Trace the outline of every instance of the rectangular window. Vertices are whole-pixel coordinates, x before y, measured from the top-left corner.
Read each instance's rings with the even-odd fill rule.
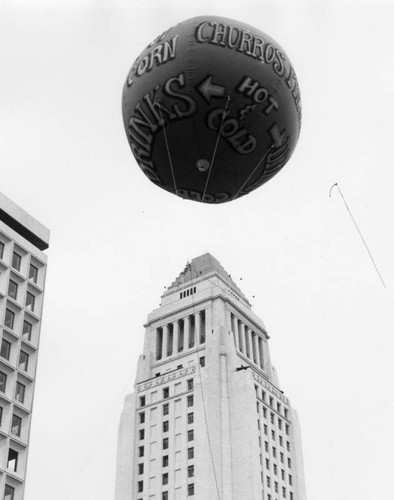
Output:
[[[281,431],[282,428],[282,421],[279,417],[278,419],[278,426]]]
[[[139,399],[140,403],[140,407],[144,407],[146,403],[146,399],[145,396],[141,396]]]
[[[168,473],[164,473],[163,475],[162,473],[162,483],[163,485],[167,485],[168,483]]]
[[[289,425],[287,424],[286,423],[285,428],[286,435],[289,435]]]
[[[266,461],[266,467],[268,470],[270,466],[269,459],[266,459],[265,463]]]
[[[166,415],[170,414],[169,413],[169,404],[167,403],[165,404],[164,404],[162,408],[163,408],[163,416]]]
[[[139,423],[144,423],[145,421],[145,412],[140,412],[139,415]]]
[[[266,424],[264,424],[264,434],[267,435],[268,433],[268,428]]]
[[[187,405],[188,407],[192,407],[194,404],[194,400],[193,395],[191,395],[187,397]]]
[[[188,476],[189,478],[194,477],[194,465],[190,465],[189,467],[188,465]]]
[[[18,452],[10,448],[9,449],[7,463],[7,467],[15,472],[17,471],[18,461]]]
[[[162,492],[162,500],[168,500],[168,491],[164,491],[166,492]]]
[[[286,488],[284,487],[282,487],[282,495],[285,499],[286,495]]]
[[[189,413],[188,416],[188,424],[192,424],[194,421],[194,413]]]
[[[273,471],[276,476],[277,474],[277,466],[275,463],[273,466]]]
[[[164,421],[163,424],[163,433],[168,432],[169,430],[169,421]]]
[[[287,459],[288,467],[291,468],[291,459],[289,458]]]
[[[17,299],[18,284],[12,280],[9,281],[8,290],[8,295],[15,300]]]
[[[266,418],[266,415],[267,411],[265,407],[263,407],[263,417]]]
[[[289,481],[289,485],[292,485],[292,475],[289,474],[289,478],[288,476]]]
[[[0,373],[0,391],[4,393],[6,390],[7,375],[5,373],[1,372]]]
[[[138,451],[139,457],[143,457],[144,455],[144,446],[139,446]]]
[[[164,438],[162,442],[162,445],[163,449],[168,449],[169,442],[168,438]]]
[[[188,484],[188,496],[193,496],[194,494],[194,484]]]
[[[138,492],[143,492],[143,481],[138,481],[137,486],[138,484],[137,488]]]
[[[16,383],[15,400],[21,403],[24,403],[25,393],[25,385],[19,382]]]
[[[163,388],[163,399],[165,399],[169,398],[169,387],[165,387],[167,388]]]
[[[274,400],[273,397],[270,397],[269,400],[269,404],[272,408],[274,404]]]
[[[35,303],[35,297],[32,293],[28,292],[26,294],[26,305],[25,303],[26,308],[32,311],[34,311]]]
[[[15,314],[14,312],[7,308],[5,314],[5,321],[4,323],[7,328],[13,329],[14,325]]]
[[[168,467],[169,463],[169,457],[168,455],[164,455],[162,458],[162,464],[163,468]]]
[[[274,424],[275,422],[275,417],[273,413],[271,411],[270,415],[271,423]]]
[[[30,264],[29,271],[29,279],[30,279],[35,283],[37,283],[38,273],[38,268],[32,264]]]
[[[0,355],[7,360],[9,360],[11,347],[11,343],[6,340],[3,337],[1,344]]]
[[[20,369],[26,371],[28,370],[29,356],[25,351],[21,350],[20,352],[19,361],[19,365],[18,365]]]
[[[276,482],[274,482],[274,486],[275,492],[278,492],[278,483]]]
[[[281,479],[284,480],[285,478],[285,472],[282,468],[281,473]]]
[[[274,441],[275,439],[275,434],[274,430],[271,430],[271,436]]]
[[[194,449],[195,448],[191,447],[189,448],[188,449],[188,459],[193,459],[194,457]]]
[[[188,433],[188,440],[189,442],[194,440],[194,430],[189,430]]]
[[[290,442],[288,441],[286,441],[286,448],[289,452],[290,450]]]
[[[189,379],[188,381],[187,379],[187,388],[188,390],[192,390],[193,388],[193,379]]]
[[[279,435],[279,442],[280,446],[283,446],[283,439],[281,435]]]
[[[0,259],[3,259],[4,252],[4,248],[5,246],[3,242],[0,242]]]
[[[5,486],[4,495],[4,500],[14,500],[14,495],[15,489],[12,487],[6,484]]]
[[[144,429],[140,429],[139,432],[139,438],[140,440],[144,440],[145,436],[145,431]]]
[[[22,419],[18,416],[14,414],[13,415],[12,420],[11,433],[19,437],[21,435],[21,431]]]
[[[266,479],[267,481],[267,487],[270,487],[271,481],[270,482],[270,478],[268,475]]]
[[[265,450],[267,453],[268,451],[268,443],[266,440],[264,444]]]
[[[20,271],[21,261],[21,257],[17,252],[13,252],[12,260],[11,265],[12,267],[18,271]]]
[[[284,462],[284,455],[281,451],[280,456],[280,460],[283,464]]]
[[[143,474],[144,470],[144,465],[143,463],[139,463],[138,466],[138,473],[139,475]]]
[[[277,448],[273,447],[272,448],[273,457],[276,457],[276,449]]]
[[[201,367],[205,367],[205,357],[200,357],[200,365]]]
[[[24,320],[22,333],[22,337],[25,339],[29,341],[31,340],[32,328],[32,324],[25,320]]]

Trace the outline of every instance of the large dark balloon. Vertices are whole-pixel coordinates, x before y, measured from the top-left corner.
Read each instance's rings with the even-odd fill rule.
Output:
[[[185,21],[171,28],[156,39],[142,52],[133,65],[124,86],[122,107],[124,123],[131,149],[140,167],[150,180],[159,186],[183,198],[212,203],[222,203],[245,195],[263,184],[276,174],[290,158],[299,137],[301,118],[301,106],[299,88],[294,70],[285,52],[274,40],[256,28],[230,19],[208,16],[202,16]]]

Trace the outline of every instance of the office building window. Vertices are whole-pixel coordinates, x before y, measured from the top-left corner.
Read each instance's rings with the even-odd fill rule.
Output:
[[[144,446],[139,446],[138,451],[139,457],[143,457],[144,455]]]
[[[166,432],[170,431],[169,430],[169,421],[164,421],[163,424],[163,433]]]
[[[268,475],[266,479],[267,481],[267,487],[270,487],[271,483],[270,477]]]
[[[17,299],[18,285],[17,283],[12,280],[9,281],[8,290],[8,295],[12,298],[16,300]]]
[[[270,464],[269,459],[266,459],[265,462],[267,470],[268,468],[269,470]]]
[[[0,354],[1,356],[7,360],[9,360],[11,347],[11,343],[3,338],[1,343]]]
[[[22,337],[25,339],[29,341],[31,340],[32,328],[32,324],[25,320],[24,320],[22,333]]]
[[[291,468],[291,460],[289,457],[287,460],[288,467]]]
[[[290,450],[290,442],[288,441],[286,441],[286,448],[289,452]]]
[[[166,492],[162,492],[162,500],[168,500],[168,491],[164,491]]]
[[[277,466],[275,463],[273,466],[273,471],[276,476],[277,474]]]
[[[29,356],[25,351],[21,350],[20,352],[19,361],[19,365],[18,365],[20,369],[26,371],[28,370]]]
[[[3,242],[0,242],[0,259],[3,259],[4,252],[4,248],[5,246]]]
[[[188,390],[192,390],[193,388],[193,379],[189,379],[188,381],[187,379],[187,388]]]
[[[165,387],[167,388],[163,388],[163,399],[165,399],[169,398],[169,387]]]
[[[268,443],[269,442],[265,441],[264,446],[266,452],[268,452]]]
[[[6,484],[5,486],[4,495],[4,500],[14,500],[14,495],[15,489],[12,487]]]
[[[168,467],[169,463],[169,457],[168,455],[164,455],[162,458],[162,464],[163,468]]]
[[[273,447],[272,448],[273,457],[276,457],[276,449],[277,448]]]
[[[265,407],[263,407],[263,417],[266,418],[266,415],[267,411]]]
[[[0,391],[4,393],[6,390],[7,375],[5,373],[1,372],[0,373]]]
[[[200,357],[200,365],[201,367],[205,367],[205,357]]]
[[[13,329],[14,325],[15,313],[9,309],[7,307],[5,314],[5,323],[4,321],[5,326],[11,329]]]
[[[35,303],[35,297],[32,293],[28,292],[27,291],[26,298],[26,308],[32,311],[34,311]]]
[[[283,439],[281,435],[279,435],[279,442],[280,446],[283,446]]]
[[[37,283],[38,275],[38,268],[32,264],[30,264],[29,271],[29,279],[30,279],[35,283]]]
[[[17,471],[18,461],[18,452],[10,448],[9,449],[7,463],[7,467],[15,472]]]
[[[271,423],[274,424],[275,422],[275,417],[273,413],[271,411],[270,415]]]
[[[275,492],[278,492],[278,483],[276,482],[274,482],[274,488]]]
[[[188,440],[189,442],[194,440],[194,430],[189,430],[188,433]]]
[[[283,464],[284,462],[284,455],[281,451],[280,453],[280,460]]]
[[[285,478],[285,472],[282,468],[281,473],[281,479],[284,480]]]
[[[278,419],[278,426],[281,431],[282,428],[282,421],[279,417]]]
[[[267,435],[268,433],[268,428],[266,424],[264,424],[264,434]]]
[[[187,405],[188,407],[192,407],[194,404],[194,400],[193,395],[191,395],[187,397]]]
[[[144,465],[143,463],[139,463],[138,466],[138,473],[139,475],[143,474],[144,470]]]
[[[138,481],[138,486],[137,488],[138,492],[143,492],[143,481]]]
[[[168,438],[164,438],[162,442],[163,448],[164,449],[168,449],[169,442]]]
[[[140,429],[139,432],[139,438],[140,440],[144,440],[145,436],[145,431],[144,429]]]
[[[140,407],[144,407],[146,403],[146,398],[145,396],[141,396],[139,399],[140,405]]]
[[[285,499],[286,495],[286,488],[284,487],[282,487],[282,495]]]
[[[19,382],[17,382],[16,385],[15,396],[15,400],[21,403],[24,403],[25,393],[25,385]]]
[[[290,500],[293,500],[293,492],[290,492]]]
[[[145,421],[145,412],[140,412],[139,415],[139,423],[144,423]]]
[[[271,430],[271,436],[274,441],[275,439],[275,431],[273,430]]]
[[[188,477],[191,478],[189,477],[194,477],[194,465],[190,465],[189,467],[188,465]]]
[[[194,449],[195,448],[191,447],[189,448],[188,449],[188,459],[193,459],[194,457]]]
[[[12,267],[18,271],[20,271],[21,261],[21,257],[17,252],[13,252],[12,260],[11,265]]]
[[[194,484],[188,484],[188,496],[193,496],[194,494]]]
[[[167,485],[168,483],[168,473],[164,473],[163,475],[162,473],[162,483],[163,485]]]
[[[13,415],[12,420],[11,433],[19,437],[21,435],[21,431],[22,419],[18,416],[14,414]]]
[[[285,428],[286,435],[289,435],[289,425],[287,424],[286,423]]]
[[[289,485],[292,485],[292,475],[289,474],[288,478],[289,480]]]
[[[189,413],[188,416],[188,424],[192,424],[194,421],[194,413]]]
[[[165,404],[164,404],[162,408],[163,408],[163,415],[168,415],[169,413],[169,404],[167,403]]]

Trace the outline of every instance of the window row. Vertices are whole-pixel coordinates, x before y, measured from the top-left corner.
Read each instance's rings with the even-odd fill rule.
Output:
[[[267,397],[267,395],[266,391],[262,389],[261,392],[261,396],[260,396],[259,392],[259,388],[257,384],[255,384],[255,388],[257,397],[261,397],[261,400],[267,404],[279,414],[282,414],[287,420],[289,417],[289,409],[278,401],[276,401],[276,406],[275,403],[275,398],[272,396]]]
[[[179,320],[156,329],[156,361],[176,354],[192,348],[197,345],[204,344],[206,339],[205,311],[203,310]]]
[[[169,455],[163,455],[162,458],[162,468],[166,468],[169,467]],[[188,455],[188,460],[190,460],[194,459],[194,447],[189,447],[187,451]],[[138,475],[142,475],[144,472],[144,463],[142,462],[138,464]]]
[[[196,293],[196,287],[193,287],[187,290],[183,290],[185,291],[180,292],[180,299],[187,297]]]
[[[16,384],[15,395],[15,400],[23,404],[24,403],[26,386],[20,382],[18,380]],[[6,373],[0,371],[0,392],[6,393],[7,378],[7,374],[4,374]]]
[[[8,296],[17,301],[18,299],[19,283],[11,279],[10,278],[8,285]],[[26,294],[25,303],[25,307],[30,310],[35,311],[36,299],[35,295],[30,292],[27,291]]]
[[[28,371],[29,361],[29,354],[22,350],[20,350],[19,354],[18,367],[19,369],[24,371],[26,372]],[[0,356],[7,360],[11,359],[10,358],[11,348],[11,343],[3,338],[1,342],[0,352]]]
[[[162,389],[162,399],[168,399],[170,396],[170,387],[166,387]],[[139,397],[139,407],[143,407],[147,404],[146,395],[144,395]],[[193,389],[193,379],[188,379],[187,382],[187,389],[188,391]],[[157,391],[154,391],[151,395],[152,399],[154,400],[156,399]]]
[[[23,258],[21,254],[13,250],[11,261],[11,267],[19,272],[21,271],[22,258]],[[31,263],[29,265],[28,279],[32,280],[36,284],[38,280],[39,268],[35,265]],[[5,246],[1,240],[0,243],[0,259],[3,259]]]
[[[141,494],[144,490],[144,483],[142,480],[137,482],[137,492]],[[188,491],[188,496],[194,496],[194,485],[195,484],[191,483],[187,485]],[[162,494],[162,500],[168,500],[170,499],[168,491],[163,491]],[[168,483],[169,482],[165,483],[163,482],[162,485],[167,485]],[[163,481],[164,481],[165,480],[163,476]]]

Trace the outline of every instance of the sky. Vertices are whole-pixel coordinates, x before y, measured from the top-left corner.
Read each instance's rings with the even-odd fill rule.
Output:
[[[300,416],[308,499],[331,500],[394,498],[394,484],[390,479],[394,468],[393,331],[392,325],[394,269],[393,207],[394,79],[394,3],[381,0],[180,1],[88,0],[2,0],[0,7],[0,155],[1,191],[51,230],[46,289],[29,456],[25,500],[107,500],[114,497],[117,428],[125,394],[132,392],[138,355],[142,351],[145,316],[159,305],[161,295],[190,259],[208,251],[220,261],[252,303],[254,312],[262,318],[270,335],[271,357],[278,371],[280,384]],[[128,70],[143,48],[165,29],[187,18],[208,14],[237,19],[261,29],[280,43],[294,64],[301,90],[303,121],[299,143],[289,163],[266,185],[239,200],[215,206],[185,201],[156,187],[143,175],[132,156],[122,124],[121,93]],[[369,247],[386,285],[382,284],[337,189],[329,190],[337,182]]]

